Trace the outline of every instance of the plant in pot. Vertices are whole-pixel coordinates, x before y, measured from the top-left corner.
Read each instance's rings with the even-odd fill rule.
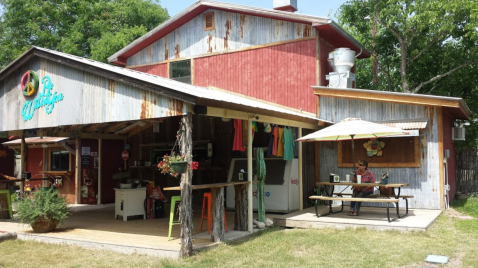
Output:
[[[181,174],[186,172],[186,170],[196,170],[198,167],[198,162],[194,161],[191,162],[190,159],[193,157],[189,156],[189,157],[183,154],[175,154],[174,152],[170,155],[167,154],[163,156],[163,161],[160,161],[157,166],[161,171],[162,174],[169,174],[174,177],[178,177]]]
[[[53,231],[60,224],[71,214],[66,198],[60,195],[58,191],[54,189],[39,188],[31,194],[22,196],[22,198],[18,201],[16,219],[19,219],[23,223],[30,224],[34,232],[41,233]]]

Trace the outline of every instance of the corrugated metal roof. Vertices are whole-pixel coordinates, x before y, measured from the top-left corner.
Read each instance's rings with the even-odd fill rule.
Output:
[[[367,51],[363,45],[344,30],[339,25],[328,18],[277,10],[264,8],[255,7],[217,1],[204,0],[200,0],[171,18],[161,24],[144,35],[137,39],[108,58],[109,62],[119,63],[120,62],[119,58],[126,53],[144,42],[154,42],[150,39],[160,32],[164,30],[170,31],[170,27],[179,21],[185,23],[180,20],[185,16],[201,7],[204,9],[210,8],[250,14],[257,16],[262,16],[271,17],[288,21],[292,21],[306,23],[313,25],[315,27],[321,25],[329,25],[336,30],[338,30],[338,34],[341,35],[362,50]]]
[[[30,138],[25,138],[25,142],[27,145],[34,144],[42,144],[53,143],[57,143],[70,139],[66,137],[42,137],[44,138],[36,137],[32,137]],[[6,146],[19,145],[21,144],[21,139],[18,139],[14,140],[2,143],[2,145]]]
[[[429,119],[423,118],[419,119],[406,119],[396,120],[384,121],[374,122],[391,127],[398,128],[405,130],[411,130],[422,129],[426,128]]]
[[[16,68],[20,67],[21,59],[29,53],[36,50],[61,57],[69,60],[116,74],[145,82],[158,87],[159,90],[151,91],[155,93],[168,96],[161,88],[166,88],[189,96],[239,105],[247,107],[257,108],[289,115],[330,123],[330,121],[319,119],[312,114],[291,109],[273,104],[257,99],[246,97],[225,91],[212,88],[208,88],[191,85],[150,74],[108,64],[48,49],[32,46],[30,49],[0,72],[0,78],[4,72],[6,72],[10,68]],[[197,104],[190,98],[186,98],[182,99],[176,95],[172,98],[177,98],[190,103]],[[120,78],[115,78],[121,81],[124,81]],[[38,54],[40,57],[44,55]]]

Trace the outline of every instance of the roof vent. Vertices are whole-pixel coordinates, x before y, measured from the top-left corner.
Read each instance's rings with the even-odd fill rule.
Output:
[[[452,128],[452,140],[457,140],[464,141],[465,139],[465,129],[462,127],[456,127]]]
[[[212,12],[210,13],[208,13],[204,14],[204,30],[206,31],[210,30],[214,30],[214,13]]]
[[[293,12],[297,11],[297,0],[273,0],[273,9],[283,11]]]

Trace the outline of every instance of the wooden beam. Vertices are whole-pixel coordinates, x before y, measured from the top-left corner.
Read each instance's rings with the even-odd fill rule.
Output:
[[[142,132],[142,131],[147,129],[151,127],[152,125],[152,123],[144,123],[147,125],[143,127],[139,126],[128,132],[127,135],[129,137],[136,135],[138,133]]]
[[[422,105],[451,107],[456,108],[460,108],[460,100],[448,100],[437,98],[430,96],[419,95],[415,94],[395,93],[390,94],[389,92],[377,91],[369,90],[347,89],[339,89],[318,87],[313,87],[315,95],[330,97],[336,97],[348,99],[385,102],[389,102],[411,104]]]
[[[104,124],[105,123],[98,123],[96,124],[91,124],[82,128],[82,132],[90,132]]]
[[[114,123],[110,126],[102,131],[103,133],[107,133],[114,132],[123,127],[123,126],[129,124],[127,123],[131,123],[128,121],[124,121],[122,122]]]
[[[310,121],[314,121],[317,123],[304,122],[286,119],[279,117],[275,117],[261,114],[257,114],[245,112],[235,111],[237,110],[231,110],[223,108],[207,107],[207,115],[209,116],[229,118],[245,120],[252,118],[257,115],[259,119],[254,119],[254,121],[267,123],[271,123],[280,125],[284,125],[294,127],[301,127],[309,129],[317,130],[319,127],[318,123],[321,121],[316,121],[311,119]]]

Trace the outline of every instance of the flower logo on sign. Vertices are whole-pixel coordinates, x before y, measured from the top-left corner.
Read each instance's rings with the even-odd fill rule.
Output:
[[[377,156],[382,156],[382,150],[385,146],[385,144],[383,141],[375,140],[371,140],[369,141],[364,143],[363,146],[367,151],[367,156],[371,157],[372,156],[376,155]]]

